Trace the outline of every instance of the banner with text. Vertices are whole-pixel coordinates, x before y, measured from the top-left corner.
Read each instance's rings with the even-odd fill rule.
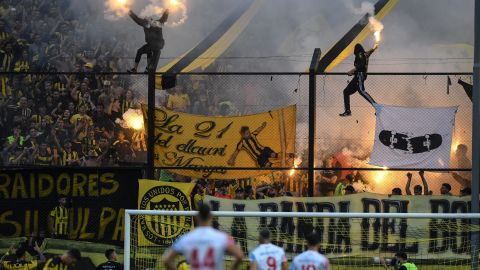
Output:
[[[169,210],[188,211],[192,210],[191,197],[191,193],[196,184],[192,183],[186,183],[164,182],[153,180],[140,179],[139,182],[138,205],[138,209],[143,210]],[[175,239],[189,231],[193,228],[193,218],[186,216],[152,216],[140,215],[138,218],[138,241],[137,246],[168,246],[172,244]]]
[[[321,250],[330,257],[353,256],[371,257],[380,256],[390,256],[397,252],[407,252],[410,257],[418,259],[455,258],[469,258],[470,244],[469,239],[471,231],[479,231],[479,226],[472,227],[467,220],[397,219],[369,219],[355,218],[351,219],[317,218],[261,217],[257,218],[247,217],[240,217],[230,218],[222,217],[216,219],[215,223],[218,228],[231,234],[246,253],[251,251],[259,244],[256,240],[260,228],[268,228],[272,233],[272,242],[284,248],[288,254],[292,256],[301,252],[305,249],[305,236],[314,230],[321,235]],[[214,211],[251,211],[274,212],[317,212],[414,213],[467,213],[470,209],[470,197],[438,196],[389,196],[365,193],[351,195],[334,197],[308,198],[283,197],[263,200],[230,200],[207,196],[204,201],[209,203]]]
[[[37,233],[44,231],[48,234],[48,217],[51,210],[58,205],[58,197],[67,197],[67,207],[69,211],[68,226],[70,230],[69,239],[118,244],[123,243],[124,229],[124,209],[135,208],[138,186],[137,181],[141,176],[141,171],[137,169],[103,169],[69,168],[52,170],[46,169],[5,169],[0,172],[0,198],[2,202],[0,206],[0,237],[11,237],[26,236],[33,232]]]
[[[188,176],[215,179],[227,179],[252,177],[268,173],[264,170],[228,170],[228,167],[247,168],[259,168],[292,167],[295,150],[296,120],[296,107],[293,105],[288,107],[253,115],[230,117],[220,117],[193,115],[169,110],[164,108],[157,108],[155,118],[155,167],[186,167],[190,170],[175,170],[176,173]],[[146,107],[143,107],[145,119],[147,118]]]

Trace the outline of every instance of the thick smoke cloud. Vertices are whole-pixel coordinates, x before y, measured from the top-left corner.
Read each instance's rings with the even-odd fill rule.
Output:
[[[314,48],[321,48],[324,53],[339,39],[366,13],[372,13],[374,1],[350,0],[335,1],[327,0],[265,0],[250,24],[221,58],[219,62],[229,71],[305,71],[310,63],[310,58]],[[379,48],[370,60],[369,72],[470,72],[472,68],[473,46],[473,0],[402,0],[382,22],[385,28]],[[347,119],[339,119],[337,114],[343,110],[342,91],[350,78],[346,76],[329,76],[328,78],[318,77],[318,150],[318,160],[338,150],[353,154],[356,163],[367,164],[366,155],[373,144],[374,117],[373,110],[361,97],[353,96],[354,116]],[[406,106],[444,106],[459,105],[455,139],[470,144],[470,103],[457,85],[452,86],[451,95],[446,95],[446,78],[432,77],[381,77],[369,76],[366,85],[368,91],[382,103]],[[239,0],[187,0],[188,18],[182,26],[164,28],[166,43],[159,66],[167,63],[196,45],[233,10]],[[248,78],[224,79],[224,87],[233,100],[245,94],[241,90],[247,80],[253,85],[261,85],[261,89],[257,89],[259,100],[266,100],[265,104],[254,107],[251,112],[294,103],[299,105],[299,127],[305,127],[307,117],[304,109],[308,99],[307,92],[308,78],[301,77],[299,90],[295,92],[298,77],[267,76],[254,79]],[[89,29],[99,35],[109,35],[130,49],[129,54],[121,56],[132,60],[135,49],[143,44],[143,33],[128,17],[112,22],[103,19],[103,12],[98,12],[98,18]],[[89,12],[103,9],[103,2],[99,0],[75,0],[75,5],[89,7]],[[139,13],[151,4],[150,0],[136,0],[132,9]],[[354,57],[349,57],[333,71],[344,72],[352,67]],[[300,153],[305,148],[306,128],[300,128],[298,136]],[[367,38],[363,43],[366,47],[373,46],[373,36]],[[452,77],[452,82],[456,84],[457,77]],[[391,175],[393,179],[404,175]]]

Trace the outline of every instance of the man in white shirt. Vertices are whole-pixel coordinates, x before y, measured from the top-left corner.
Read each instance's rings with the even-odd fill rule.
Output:
[[[315,233],[311,233],[306,237],[308,248],[308,250],[295,257],[290,267],[290,270],[330,270],[330,264],[328,258],[322,255],[318,251],[320,245],[319,236]]]
[[[287,270],[288,268],[287,261],[284,250],[282,248],[270,243],[270,233],[268,229],[264,229],[260,231],[259,237],[259,241],[260,245],[256,249],[252,251],[249,257],[250,261],[250,270]]]
[[[230,269],[237,269],[241,262],[244,256],[240,248],[234,242],[233,238],[225,233],[217,230],[211,227],[212,217],[209,206],[203,203],[199,208],[197,217],[198,227],[177,239],[169,250],[165,253],[163,259],[168,270],[175,270],[175,259],[179,254],[184,256],[191,270],[224,270],[225,253],[227,250],[234,258]]]

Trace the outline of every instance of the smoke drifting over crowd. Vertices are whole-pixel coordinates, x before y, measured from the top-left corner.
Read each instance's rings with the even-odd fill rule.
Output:
[[[314,48],[318,47],[325,51],[366,13],[373,14],[373,1],[348,0],[336,1],[305,0],[293,3],[288,0],[264,0],[262,6],[242,35],[234,43],[222,59],[234,66],[235,71],[252,71],[252,67],[259,71],[304,71],[309,61]],[[455,2],[455,9],[451,8],[452,2],[448,0],[428,1],[401,0],[383,22],[388,30],[383,33],[386,39],[381,48],[371,60],[371,71],[470,71],[473,54],[473,0],[464,0]],[[163,55],[163,64],[193,47],[205,37],[238,3],[232,0],[198,0],[194,1],[166,0],[104,0],[106,19],[115,19],[115,30],[111,34],[115,36],[121,36],[127,33],[132,37],[125,41],[135,47],[141,40],[141,35],[131,35],[132,24],[125,15],[129,7],[142,16],[160,16],[163,9],[172,5],[172,1],[177,3],[178,17],[167,24],[176,27],[165,31],[167,43]],[[345,71],[352,60],[337,67],[335,71]],[[92,7],[98,6],[97,0],[89,0]],[[373,42],[373,38],[364,42]],[[112,22],[105,21],[106,26]]]
[[[306,71],[314,48],[321,48],[324,53],[355,24],[366,13],[372,14],[375,1],[347,0],[338,1],[322,0],[264,0],[259,10],[245,30],[225,53],[210,69],[214,71],[219,67],[224,71],[286,71]],[[431,0],[427,1],[403,0],[382,21],[384,27],[380,47],[370,59],[369,72],[468,72],[472,70],[473,47],[473,0]],[[342,108],[341,93],[349,78],[345,76],[318,77],[318,158],[340,151],[347,151],[356,164],[365,164],[373,142],[374,118],[373,109],[355,96],[351,102],[357,107],[355,116],[339,122],[338,115]],[[447,79],[418,76],[414,78],[369,76],[365,86],[379,102],[404,106],[441,106],[460,105],[454,140],[470,144],[470,102],[459,87],[447,96],[445,92]],[[205,38],[238,4],[238,0],[185,0],[179,12],[180,17],[169,22],[171,27],[164,28],[165,45],[159,65],[161,67],[189,50]],[[300,106],[306,105],[307,77],[301,77],[297,83],[298,77],[284,78],[266,76],[260,79],[249,79],[252,85],[261,86],[255,96],[259,100],[266,100],[270,107],[264,104],[252,105],[250,112],[296,103]],[[143,35],[128,17],[123,15],[123,8],[119,14],[113,12],[115,21],[110,21],[113,17],[103,17],[96,22],[102,27],[110,30],[109,34],[127,47],[132,48],[129,54],[123,56],[129,62],[134,54],[133,48],[139,47],[143,41]],[[170,0],[115,0],[129,4],[129,8],[143,16],[159,17]],[[237,91],[248,84],[241,78],[228,80],[224,78],[226,91],[233,101],[246,93]],[[306,128],[297,128],[299,141],[298,153],[305,149]],[[335,68],[335,72],[345,72],[353,66],[353,56]],[[307,117],[300,107],[299,112],[299,127],[305,124]],[[366,48],[373,46],[374,40],[373,36],[366,39],[363,43]],[[92,6],[98,6],[98,0],[88,0]],[[452,78],[455,85],[458,78]]]

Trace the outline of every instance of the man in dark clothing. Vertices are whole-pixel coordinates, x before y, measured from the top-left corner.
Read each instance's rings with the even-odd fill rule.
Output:
[[[105,257],[107,258],[107,262],[101,264],[95,269],[98,270],[119,270],[123,269],[123,265],[117,262],[117,255],[114,249],[109,249],[105,251]]]
[[[370,55],[375,51],[378,46],[376,43],[371,50],[365,52],[365,51],[361,44],[356,44],[354,49],[355,59],[354,64],[354,68],[348,72],[349,77],[350,76],[354,75],[354,77],[347,86],[344,90],[344,100],[345,112],[339,115],[343,117],[347,116],[351,116],[350,103],[350,95],[351,95],[358,91],[368,102],[372,104],[376,103],[374,99],[365,91],[364,82],[367,77],[368,63]]]
[[[147,66],[146,71],[155,71],[157,66],[160,55],[161,50],[164,46],[164,42],[162,30],[162,25],[167,21],[169,13],[167,8],[160,19],[156,20],[143,18],[138,17],[133,11],[129,11],[129,16],[139,25],[143,27],[145,35],[146,44],[141,47],[137,51],[135,59],[135,64],[133,68],[128,71],[130,72],[136,72],[142,55],[145,54],[147,55]]]

